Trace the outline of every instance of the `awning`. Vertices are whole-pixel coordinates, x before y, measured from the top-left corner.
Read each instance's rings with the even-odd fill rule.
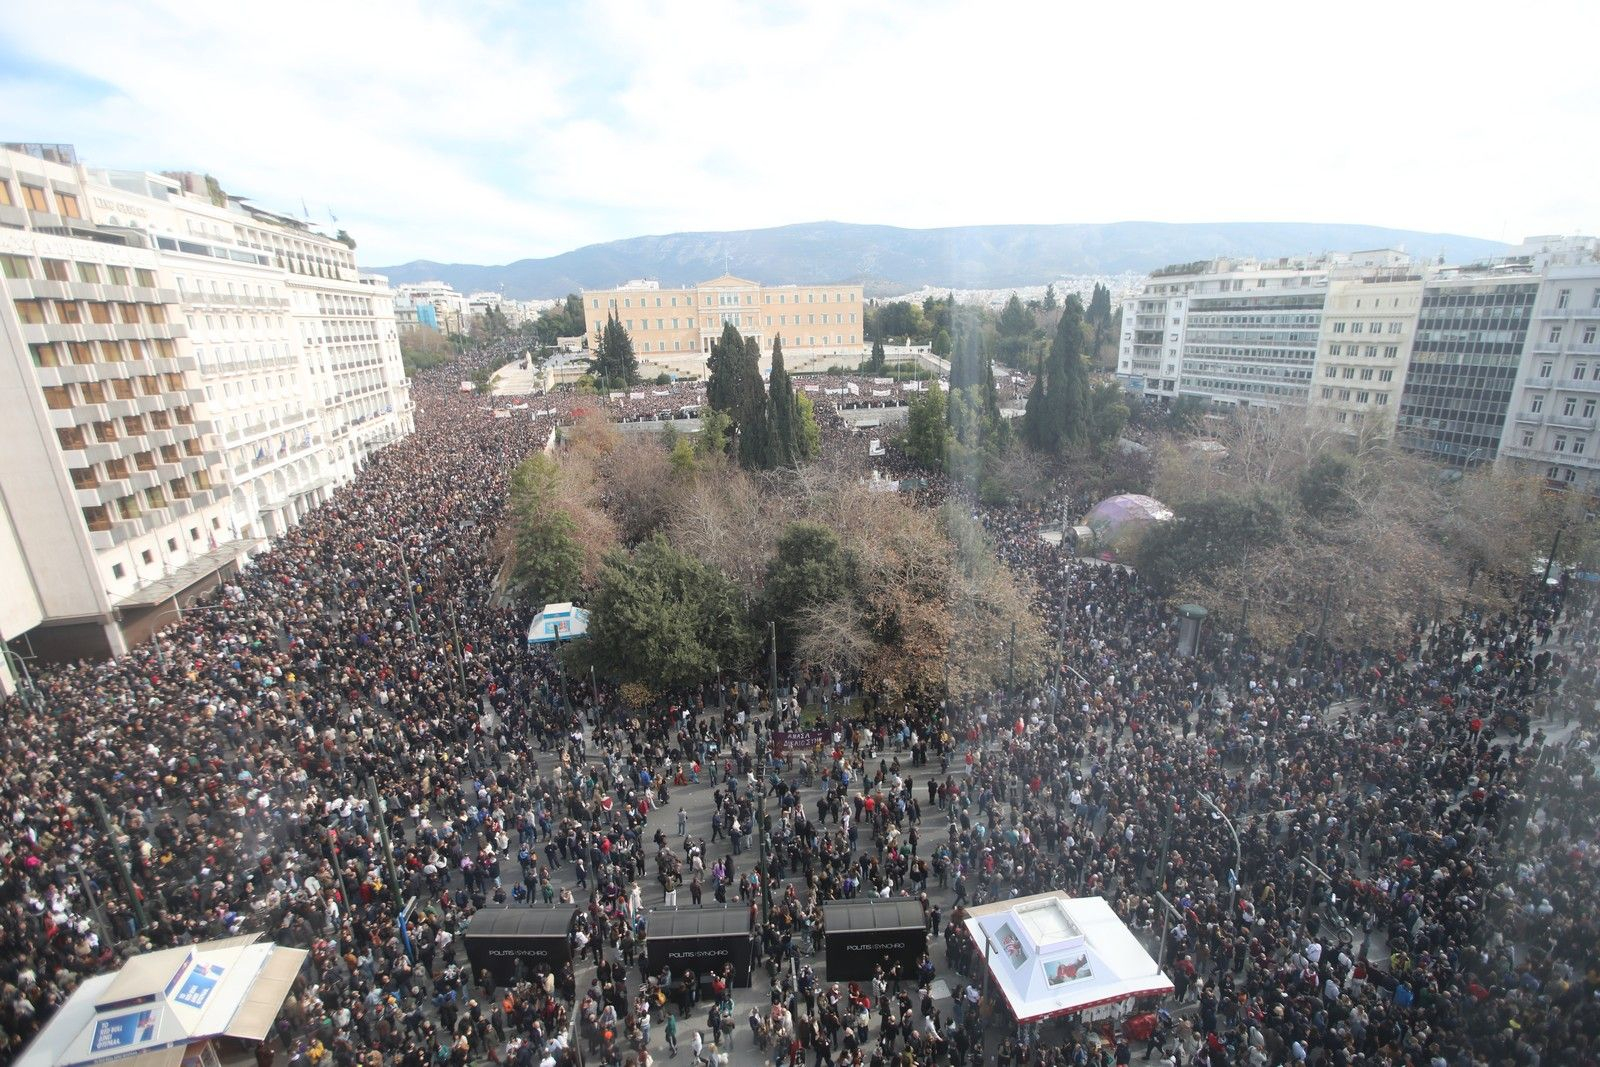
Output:
[[[247,995],[223,1032],[227,1036],[244,1040],[261,1041],[267,1037],[286,998],[309,953],[305,950],[277,947],[266,961]]]
[[[182,1043],[176,1045],[144,1052],[125,1058],[112,1061],[119,1067],[179,1067],[185,1056],[189,1045]]]

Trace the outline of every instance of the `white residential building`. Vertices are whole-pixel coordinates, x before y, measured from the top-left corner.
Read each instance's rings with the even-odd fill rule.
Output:
[[[1117,375],[1130,389],[1155,397],[1195,396],[1228,405],[1297,406],[1307,402],[1329,269],[1337,261],[1325,258],[1311,261],[1216,260],[1170,267],[1153,273],[1140,294],[1124,303]]]
[[[1520,470],[1539,475],[1558,488],[1573,488],[1600,497],[1600,442],[1596,436],[1600,404],[1600,256],[1600,242],[1588,237],[1585,247],[1558,258],[1545,270],[1532,311],[1532,320],[1500,442],[1500,457]]]
[[[1409,364],[1424,285],[1432,269],[1419,264],[1377,268],[1365,267],[1336,268],[1331,274],[1320,328],[1308,409],[1324,416],[1331,425],[1346,432],[1392,435]]]
[[[5,289],[0,328],[0,484],[5,521],[0,527],[0,580],[5,581],[0,636],[10,645],[0,683],[9,686],[11,653],[68,656],[121,653],[163,621],[175,596],[217,581],[243,554],[228,519],[223,459],[203,411],[205,399],[195,360],[183,350],[185,326],[177,291],[161,279],[161,259],[142,233],[98,224],[90,217],[89,196],[70,146],[9,145],[0,150],[0,271]]]

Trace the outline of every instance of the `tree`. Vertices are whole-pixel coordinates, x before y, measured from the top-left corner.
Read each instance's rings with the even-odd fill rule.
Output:
[[[877,375],[883,374],[886,369],[886,356],[881,340],[874,339],[869,359],[862,366],[862,371],[868,374]]]
[[[594,355],[588,362],[589,371],[596,376],[604,386],[627,386],[639,383],[638,365],[630,336],[613,313],[608,316],[601,335],[601,339]]]
[[[1095,452],[1102,452],[1116,442],[1131,416],[1125,400],[1123,388],[1115,382],[1104,382],[1092,388],[1090,395],[1090,443]]]
[[[560,495],[559,474],[555,461],[541,452],[535,454],[514,469],[508,485],[507,502],[511,540],[506,587],[525,604],[534,605],[571,600],[580,590],[584,554],[577,540],[575,522],[556,506]]]
[[[798,441],[800,448],[800,458],[804,460],[813,460],[820,452],[820,428],[816,420],[813,402],[808,394],[801,392],[796,394],[796,411],[798,422]]]
[[[995,356],[1003,365],[1017,369],[1026,368],[1031,362],[1028,353],[1032,347],[1034,324],[1033,316],[1024,307],[1014,292],[1005,305],[998,320]]]
[[[707,406],[700,413],[700,431],[695,440],[695,453],[701,456],[719,456],[727,453],[732,431],[732,419],[727,413]]]
[[[1023,436],[1032,447],[1049,454],[1082,448],[1091,442],[1091,405],[1087,369],[1082,359],[1083,331],[1082,305],[1074,295],[1067,298],[1047,359],[1035,384],[1024,419]]]
[[[678,690],[700,684],[716,676],[720,668],[739,670],[752,660],[757,641],[740,605],[740,591],[727,577],[672,547],[659,535],[628,552],[616,551],[605,562],[590,603],[590,627],[587,639],[569,646],[578,666],[591,666],[611,681],[643,685],[656,692]]]
[[[903,441],[903,447],[908,456],[923,467],[942,471],[946,464],[950,431],[947,421],[945,394],[937,382],[933,382],[909,404],[907,415],[907,428]]]
[[[941,327],[934,336],[931,347],[933,354],[941,358],[948,357],[951,351],[951,340],[949,332]]]
[[[768,421],[770,466],[787,467],[795,465],[803,458],[798,407],[793,386],[785,368],[780,337],[775,336],[772,343],[771,370],[768,392]]]
[[[789,525],[778,543],[776,555],[767,567],[763,612],[766,618],[777,623],[779,630],[779,647],[787,658],[793,654],[797,614],[814,605],[830,603],[847,593],[852,583],[854,562],[850,554],[843,549],[836,534],[830,528],[815,522],[797,522]]]
[[[1059,301],[1053,283],[1048,285],[1044,297],[1042,306],[1045,311],[1054,311],[1059,305]]]
[[[768,397],[761,378],[759,367],[760,354],[758,341],[752,337],[745,339],[744,348],[743,370],[739,378],[740,389],[733,412],[738,442],[738,456],[741,466],[751,470],[770,470],[778,464],[771,451],[771,436],[768,424]]]
[[[350,250],[355,250],[357,246],[353,237],[344,229],[340,227],[335,236],[335,240],[346,245]]]

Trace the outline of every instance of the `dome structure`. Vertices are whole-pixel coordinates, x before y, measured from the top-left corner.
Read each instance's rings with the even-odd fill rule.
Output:
[[[1138,494],[1120,494],[1101,501],[1085,516],[1081,525],[1087,527],[1093,534],[1092,551],[1103,558],[1115,560],[1129,554],[1146,532],[1157,524],[1172,521],[1174,512],[1155,498]]]

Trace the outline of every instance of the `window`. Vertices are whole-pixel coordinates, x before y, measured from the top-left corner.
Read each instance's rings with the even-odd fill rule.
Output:
[[[1393,378],[1393,369],[1384,369],[1379,371],[1378,380],[1384,382],[1390,382]]]
[[[58,321],[65,324],[74,324],[83,322],[81,305],[75,301],[57,301],[56,308]]]
[[[1381,332],[1383,324],[1379,322],[1373,322],[1369,324],[1368,332],[1375,335]]]
[[[1541,395],[1535,395],[1530,398],[1529,412],[1536,414],[1542,412],[1545,398]]]
[[[18,318],[22,323],[32,325],[40,325],[46,322],[43,302],[36,300],[15,300],[14,305]]]
[[[129,284],[127,268],[119,266],[108,266],[110,285],[126,286]]]
[[[1330,387],[1323,387],[1321,393],[1321,394],[1324,399],[1331,399],[1334,390]]]
[[[1553,362],[1546,360],[1539,364],[1540,369],[1537,377],[1547,379],[1552,376],[1553,368]]]
[[[1593,325],[1589,325],[1584,328],[1582,336],[1582,343],[1585,345],[1592,345],[1596,343],[1597,327]]]
[[[1558,434],[1553,438],[1552,445],[1552,450],[1558,453],[1566,453],[1569,440],[1565,434]]]
[[[1346,323],[1341,321],[1342,322],[1335,322],[1333,326],[1333,332],[1337,334],[1342,334],[1346,332]]]
[[[135,284],[142,287],[153,288],[156,286],[156,279],[153,271],[146,268],[136,268],[135,273]]]
[[[14,202],[11,194],[9,182],[0,178],[0,206],[14,206]]]
[[[1575,437],[1572,442],[1572,447],[1571,451],[1573,455],[1583,455],[1586,450],[1586,445],[1587,439],[1583,437]]]
[[[1373,379],[1374,373],[1374,369],[1369,367],[1367,368],[1362,368],[1360,372],[1360,378],[1364,381],[1369,381]]]
[[[49,212],[49,206],[45,191],[42,187],[22,183],[22,187],[24,203],[30,210],[38,212]]]
[[[1353,379],[1355,376],[1355,367],[1345,367],[1343,370],[1343,377],[1346,379]]]
[[[78,200],[75,195],[57,192],[56,196],[59,214],[70,218],[81,219],[82,215]]]
[[[1404,325],[1399,321],[1392,321],[1387,324],[1387,333],[1392,334],[1401,334]]]
[[[1587,362],[1581,361],[1574,364],[1572,375],[1573,380],[1581,381],[1585,379],[1588,368]]]
[[[1548,343],[1553,344],[1559,344],[1562,336],[1562,326],[1557,325],[1549,327],[1547,338]]]
[[[1532,448],[1534,444],[1535,435],[1532,431],[1524,430],[1521,436],[1521,447],[1526,448]]]
[[[1392,359],[1397,358],[1398,352],[1398,346],[1390,345],[1384,348],[1383,353],[1384,357]]]
[[[1386,406],[1389,402],[1389,394],[1385,393],[1378,393],[1375,398],[1376,404],[1380,406]]]
[[[57,259],[43,258],[41,262],[46,279],[61,282],[69,281],[69,269],[66,261]]]
[[[1563,416],[1568,417],[1574,416],[1576,412],[1577,400],[1575,397],[1569,396],[1564,398],[1563,403],[1562,412]]]
[[[1328,355],[1331,357],[1336,357],[1341,355],[1342,351],[1342,346],[1337,343],[1329,344]]]
[[[97,264],[85,262],[79,262],[76,266],[80,282],[98,284],[101,279],[100,271]]]
[[[1356,398],[1358,403],[1365,404],[1370,402],[1370,394],[1366,391],[1358,391]]]
[[[1363,331],[1364,323],[1360,322],[1351,322],[1349,332],[1353,334],[1361,334]]]
[[[153,554],[149,549],[141,551],[141,558],[144,563],[148,565],[153,564]]]
[[[0,255],[0,270],[6,278],[17,279],[28,279],[34,277],[31,260],[24,256],[8,255]]]
[[[112,574],[114,579],[122,579],[125,574],[124,564],[117,563],[112,565]],[[104,509],[100,507],[99,511],[104,515]],[[95,528],[91,522],[91,529]],[[109,522],[105,525],[109,528]],[[85,509],[86,512],[92,509]]]
[[[1582,409],[1582,416],[1585,418],[1591,418],[1595,417],[1596,411],[1596,401],[1593,397],[1584,401]]]
[[[1326,377],[1331,378],[1336,378],[1338,375],[1338,368],[1333,366],[1327,366],[1325,373]]]
[[[1568,307],[1572,290],[1563,288],[1558,291],[1556,305],[1556,309],[1564,309]]]

